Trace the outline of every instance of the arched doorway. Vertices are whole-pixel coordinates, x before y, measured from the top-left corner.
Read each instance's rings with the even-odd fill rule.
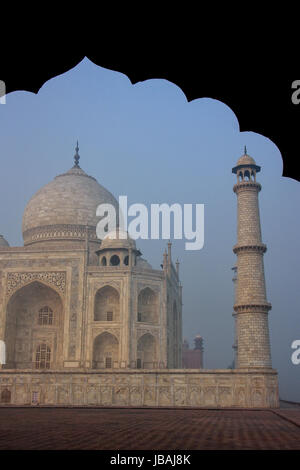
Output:
[[[147,287],[140,291],[138,298],[138,316],[137,321],[151,323],[158,323],[158,309],[157,294],[153,290]]]
[[[95,369],[110,368],[119,367],[119,344],[118,340],[115,336],[108,332],[104,332],[97,336],[94,341],[93,350],[93,368]]]
[[[2,404],[6,404],[11,403],[11,391],[6,388],[1,391],[0,401]]]
[[[157,367],[157,359],[156,340],[154,336],[148,333],[147,333],[139,338],[137,346],[137,368],[149,369]]]
[[[47,368],[59,368],[63,366],[63,359],[62,355],[63,347],[63,307],[61,299],[59,295],[56,291],[40,282],[35,281],[18,290],[11,298],[7,304],[6,317],[5,339],[6,347],[6,363],[5,368],[24,369],[38,369],[36,357],[39,345],[45,344],[51,351],[51,360],[47,362]]]
[[[120,317],[120,297],[118,291],[114,288],[110,286],[105,286],[97,291],[95,298],[94,311],[94,321],[119,321]]]

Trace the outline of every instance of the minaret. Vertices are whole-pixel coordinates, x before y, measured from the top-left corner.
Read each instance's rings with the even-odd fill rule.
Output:
[[[238,347],[236,368],[272,368],[271,359],[268,320],[268,313],[271,308],[271,304],[267,302],[264,271],[263,256],[266,251],[266,245],[262,244],[258,196],[261,186],[256,180],[256,175],[261,169],[248,154],[245,146],[245,153],[238,161],[232,172],[237,175],[237,182],[233,189],[237,196],[237,213],[238,217],[237,242],[233,250],[237,257],[237,269],[236,298],[234,308],[236,315],[237,343]]]
[[[232,347],[233,349],[234,355],[233,368],[236,368],[237,366],[237,348],[238,350],[237,341],[237,335],[236,318],[236,314],[235,312],[232,314],[234,318],[234,343]],[[230,269],[234,270],[233,271],[233,276],[232,280],[234,284],[234,294],[236,299],[236,292],[237,272],[237,267],[236,265]]]

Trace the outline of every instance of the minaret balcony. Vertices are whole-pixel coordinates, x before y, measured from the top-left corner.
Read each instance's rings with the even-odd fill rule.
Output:
[[[233,247],[233,251],[236,255],[237,254],[241,252],[258,252],[265,253],[267,250],[267,248],[265,244],[261,243],[253,243],[255,244],[251,244],[241,245],[237,244]]]
[[[243,180],[234,185],[233,190],[236,193],[238,193],[242,191],[246,191],[250,190],[251,191],[256,190],[257,192],[261,191],[262,187],[260,183],[253,181],[247,181]]]
[[[243,313],[252,313],[256,312],[261,313],[268,313],[268,311],[272,309],[272,305],[270,303],[266,302],[265,303],[257,304],[252,303],[250,304],[235,304],[233,308],[235,312],[240,314]]]

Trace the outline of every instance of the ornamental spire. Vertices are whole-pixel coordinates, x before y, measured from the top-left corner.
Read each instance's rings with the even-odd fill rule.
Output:
[[[247,155],[247,148],[245,144],[244,151],[244,155]]]
[[[79,163],[79,161],[80,157],[78,152],[79,150],[78,141],[77,139],[77,144],[75,149],[76,151],[75,155],[74,156],[74,168],[80,168]]]

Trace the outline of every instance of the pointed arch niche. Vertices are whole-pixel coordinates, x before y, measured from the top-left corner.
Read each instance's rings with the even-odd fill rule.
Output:
[[[110,369],[115,367],[119,365],[119,343],[117,338],[112,334],[108,332],[103,332],[97,336],[94,340],[93,349],[93,369],[102,369],[106,368]]]
[[[138,316],[137,321],[141,322],[152,323],[158,323],[159,319],[158,310],[158,296],[151,288],[147,287],[140,291],[138,298]]]
[[[146,369],[151,369],[157,367],[157,346],[155,337],[151,333],[147,333],[139,338],[137,346],[137,368]]]
[[[113,287],[108,285],[101,288],[96,292],[94,306],[94,321],[111,321],[115,322],[120,320],[120,296],[118,291]]]
[[[51,360],[47,364],[47,368],[53,369],[62,367],[63,338],[63,304],[60,295],[53,289],[38,281],[35,281],[17,290],[8,301],[6,312],[5,343],[6,343],[6,369],[36,369],[36,352],[39,345],[43,344],[51,350]]]

